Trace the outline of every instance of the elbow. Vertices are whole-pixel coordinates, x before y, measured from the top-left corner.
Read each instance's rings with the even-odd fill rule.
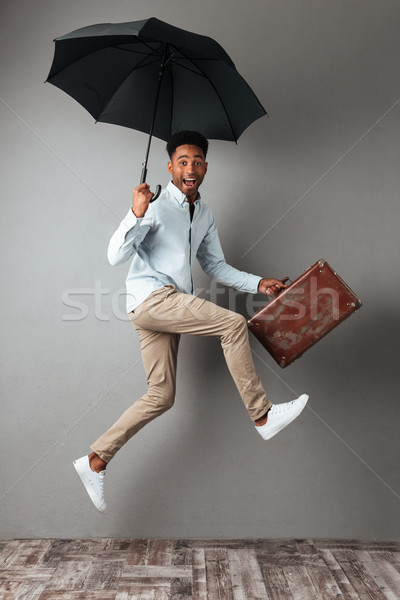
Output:
[[[121,252],[121,248],[119,247],[111,240],[108,246],[107,251],[107,257],[109,262],[111,266],[117,266],[126,260],[126,258],[123,252]]]
[[[226,264],[224,260],[219,260],[212,263],[208,264],[203,267],[203,270],[209,275],[215,278],[218,278],[221,274],[226,266]]]
[[[125,253],[121,250],[117,251],[110,249],[108,249],[107,256],[109,262],[111,266],[118,266],[124,263],[125,262],[132,256],[132,252],[126,253]]]
[[[109,262],[111,266],[116,266],[120,264],[120,262],[118,259],[118,255],[109,251],[107,253],[107,257]]]

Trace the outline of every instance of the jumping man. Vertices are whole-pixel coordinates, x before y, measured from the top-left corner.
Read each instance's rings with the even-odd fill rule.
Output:
[[[265,440],[270,439],[295,419],[305,407],[308,397],[305,393],[289,403],[272,404],[267,398],[251,356],[246,319],[241,315],[194,296],[191,266],[196,257],[205,273],[226,285],[253,294],[260,292],[271,297],[287,286],[280,280],[261,277],[240,271],[225,262],[212,212],[200,196],[199,188],[206,174],[208,141],[198,132],[183,131],[173,134],[166,145],[169,156],[168,169],[172,179],[156,201],[150,203],[153,194],[145,182],[134,189],[132,206],[111,239],[108,248],[108,260],[114,267],[132,259],[126,280],[128,317],[139,336],[143,363],[147,377],[148,391],[122,414],[116,423],[90,446],[92,453],[74,461],[74,465],[90,497],[98,510],[102,512],[107,508],[104,498],[104,478],[106,466],[122,446],[144,426],[170,408],[174,404],[178,347],[181,334],[212,336],[220,340],[227,365],[250,417],[254,421],[256,430]]]

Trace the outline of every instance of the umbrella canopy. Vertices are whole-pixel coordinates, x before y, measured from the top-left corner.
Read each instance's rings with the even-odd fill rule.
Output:
[[[165,141],[173,132],[184,129],[197,130],[208,138],[235,141],[252,122],[266,114],[264,109],[246,82],[237,71],[231,59],[221,46],[211,38],[186,31],[154,18],[139,21],[115,24],[98,24],[79,29],[55,39],[55,54],[47,81],[66,92],[81,104],[98,121],[121,125],[150,134],[146,158],[146,165],[152,134]]]

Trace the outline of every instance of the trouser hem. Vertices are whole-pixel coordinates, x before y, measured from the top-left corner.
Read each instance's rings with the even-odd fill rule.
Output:
[[[255,417],[251,417],[253,421],[255,421],[264,416],[267,412],[269,410],[272,408],[272,403],[269,401],[267,401],[267,403],[263,409]]]
[[[96,449],[96,447],[94,444],[90,446],[90,449],[99,456],[102,460],[108,464],[113,457],[114,456],[103,452],[100,450]]]

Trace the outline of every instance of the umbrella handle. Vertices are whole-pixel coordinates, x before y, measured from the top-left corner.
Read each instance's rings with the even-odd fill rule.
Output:
[[[140,184],[145,183],[146,177],[147,179],[147,166],[146,168],[147,156],[142,166],[142,171],[141,175]],[[150,201],[151,202],[155,201],[159,196],[161,192],[161,185],[157,185],[155,193]]]
[[[159,196],[161,192],[161,185],[157,185],[156,187],[156,191],[152,198],[151,198],[150,202],[152,202],[156,200]]]

